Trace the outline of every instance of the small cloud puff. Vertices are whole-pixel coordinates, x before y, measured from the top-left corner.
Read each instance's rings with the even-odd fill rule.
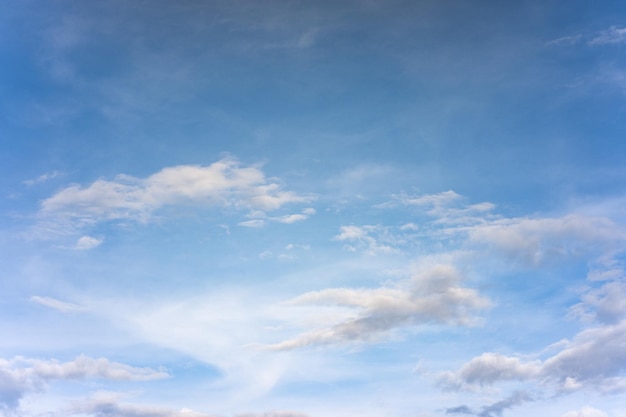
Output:
[[[99,246],[103,243],[104,239],[100,239],[85,235],[79,238],[74,247],[74,249],[79,250],[89,250]]]

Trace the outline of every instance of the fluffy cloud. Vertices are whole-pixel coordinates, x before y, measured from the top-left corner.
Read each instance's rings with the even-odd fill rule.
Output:
[[[470,388],[477,385],[490,385],[498,382],[514,380],[532,380],[551,387],[558,392],[568,392],[586,388],[592,388],[604,393],[624,392],[626,388],[626,337],[626,320],[617,324],[588,329],[581,332],[571,341],[564,341],[562,349],[556,354],[543,361],[526,362],[519,358],[490,353],[486,353],[473,359],[456,372],[441,373],[439,381],[444,388],[453,389]]]
[[[10,360],[0,359],[0,407],[13,409],[17,407],[21,398],[28,392],[40,390],[51,380],[77,380],[89,378],[97,378],[122,381],[145,381],[170,377],[168,373],[147,368],[139,368],[116,362],[112,362],[105,358],[96,359],[81,355],[72,361],[62,363],[55,360],[48,360],[30,359],[19,357]]]
[[[148,221],[158,209],[168,206],[182,205],[195,206],[217,206],[241,209],[270,211],[275,210],[289,203],[300,203],[312,201],[313,196],[301,196],[289,191],[283,191],[277,182],[267,179],[258,167],[243,167],[234,159],[226,158],[207,166],[194,166],[188,165],[168,167],[146,178],[137,178],[126,175],[118,175],[113,181],[99,180],[86,187],[75,185],[69,186],[42,202],[40,214],[43,218],[55,218],[70,221],[76,226],[104,221],[125,219],[143,222]]]
[[[331,327],[304,333],[297,337],[271,346],[274,350],[287,350],[311,345],[374,341],[399,327],[433,323],[453,325],[470,325],[474,320],[476,312],[487,307],[489,303],[474,290],[460,286],[461,274],[451,266],[439,265],[423,273],[416,275],[406,282],[394,287],[382,287],[374,289],[356,289],[340,288],[317,291],[304,294],[289,302],[296,305],[311,304],[347,307],[356,313],[355,317],[349,317]]]
[[[89,236],[81,236],[83,237],[79,238],[77,242],[76,241],[75,249],[80,250],[87,250],[92,249],[102,244],[103,240],[104,239],[100,239]]]

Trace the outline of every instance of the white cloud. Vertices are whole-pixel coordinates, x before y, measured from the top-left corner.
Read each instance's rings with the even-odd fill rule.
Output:
[[[116,362],[112,362],[105,358],[96,359],[81,355],[72,361],[66,362],[59,362],[55,360],[48,360],[30,359],[19,357],[10,360],[0,359],[0,405],[10,409],[16,408],[20,400],[26,393],[40,390],[49,382],[53,380],[79,380],[89,378],[96,378],[123,381],[145,381],[170,377],[168,373],[147,368],[139,368]]]
[[[626,43],[626,27],[620,28],[613,26],[607,30],[603,31],[589,42],[590,45],[598,45],[611,44]]]
[[[187,165],[168,167],[144,179],[119,174],[113,181],[98,180],[86,187],[75,185],[69,186],[42,202],[40,216],[45,219],[62,219],[73,222],[75,227],[91,224],[103,221],[125,219],[142,222],[149,221],[158,209],[168,206],[182,205],[193,206],[218,206],[238,209],[272,211],[290,203],[303,203],[313,200],[313,196],[302,196],[290,191],[283,191],[279,184],[265,178],[263,172],[257,167],[243,167],[233,158],[226,158],[207,166],[195,166]]]
[[[538,360],[526,362],[517,357],[509,357],[493,353],[486,353],[473,359],[456,372],[441,373],[439,382],[444,387],[450,389],[467,389],[473,386],[490,385],[500,382],[514,380],[527,380],[550,386],[557,392],[568,392],[585,388],[595,389],[603,393],[625,392],[626,383],[626,320],[618,324],[588,329],[581,332],[571,341],[564,342],[559,352],[543,361]]]
[[[24,184],[28,186],[32,186],[49,180],[55,178],[61,174],[57,171],[51,171],[53,172],[46,173],[39,176],[37,178],[23,181]]]
[[[265,226],[265,221],[260,219],[252,219],[254,220],[243,221],[238,223],[239,226],[254,228],[259,228]]]
[[[44,306],[54,309],[63,313],[67,313],[80,312],[85,311],[85,308],[79,305],[62,301],[49,297],[34,296],[30,298],[31,301]]]
[[[369,342],[377,340],[400,327],[432,323],[452,325],[471,325],[474,321],[476,312],[487,307],[489,303],[474,290],[460,286],[461,274],[451,266],[439,265],[394,287],[382,287],[374,289],[351,289],[345,288],[327,289],[304,294],[290,301],[290,304],[299,305],[311,304],[349,307],[356,316],[350,316],[328,328],[315,330],[301,334],[295,338],[271,345],[270,349],[287,350],[312,345],[357,342]]]
[[[608,414],[600,410],[587,406],[578,411],[570,411],[562,415],[561,417],[608,417]]]
[[[311,208],[306,208],[299,214],[292,214],[279,217],[271,219],[278,222],[283,223],[289,224],[308,219],[312,215],[316,213],[315,209]]]
[[[85,235],[79,238],[74,248],[78,250],[87,250],[92,249],[100,245],[105,240],[101,238],[100,239]]]
[[[396,251],[392,245],[396,242],[396,238],[389,234],[387,229],[381,226],[366,225],[362,226],[344,226],[340,227],[340,233],[333,238],[334,240],[348,242],[344,248],[353,251],[362,250],[371,255],[383,253],[390,253]]]

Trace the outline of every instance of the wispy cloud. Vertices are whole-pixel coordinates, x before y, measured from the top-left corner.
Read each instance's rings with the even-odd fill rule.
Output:
[[[86,310],[85,308],[79,305],[71,303],[61,301],[54,298],[48,297],[34,296],[30,298],[31,301],[49,308],[65,313],[82,312]]]
[[[568,411],[560,417],[609,417],[607,413],[589,406],[586,406],[581,409],[577,411]]]
[[[439,265],[395,286],[385,286],[373,289],[353,289],[345,288],[327,289],[304,294],[290,301],[294,305],[324,305],[348,307],[352,310],[352,315],[328,328],[310,331],[291,339],[269,346],[275,350],[286,350],[315,345],[335,344],[376,341],[398,328],[431,323],[451,325],[469,325],[475,322],[477,312],[488,307],[490,303],[474,290],[460,286],[462,276],[455,268],[445,265]]]
[[[51,171],[53,172],[46,173],[39,176],[37,178],[23,181],[24,184],[28,186],[32,186],[49,180],[57,177],[60,175],[59,171]]]
[[[602,32],[589,41],[589,45],[600,45],[613,44],[626,43],[626,27],[620,28],[612,25],[612,27]]]

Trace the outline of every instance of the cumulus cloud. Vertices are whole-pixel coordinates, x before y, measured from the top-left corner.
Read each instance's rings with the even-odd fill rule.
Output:
[[[311,304],[347,307],[356,314],[328,328],[315,330],[302,334],[293,339],[269,346],[277,350],[288,350],[313,345],[374,341],[400,327],[432,323],[452,325],[471,325],[474,321],[476,312],[489,306],[489,302],[474,290],[460,286],[462,276],[453,266],[439,265],[396,286],[385,286],[373,289],[355,289],[343,288],[327,289],[304,294],[290,301],[291,304],[302,305]]]
[[[85,311],[85,308],[79,305],[67,302],[61,301],[57,299],[49,297],[34,296],[30,298],[31,301],[44,306],[50,308],[54,309],[63,313],[67,313],[80,312]]]
[[[563,341],[560,352],[544,360],[525,361],[517,357],[510,357],[493,353],[485,353],[473,359],[455,372],[446,372],[439,375],[439,382],[446,389],[467,389],[473,386],[490,385],[500,382],[515,380],[531,380],[551,387],[558,392],[569,392],[587,388],[594,389],[604,393],[624,392],[626,385],[626,320],[614,325],[610,325],[588,329],[581,332],[571,341]]]
[[[98,180],[88,186],[72,185],[63,189],[41,203],[40,217],[48,219],[52,218],[70,222],[76,227],[109,220],[130,220],[144,222],[149,221],[157,210],[169,206],[217,206],[238,209],[272,211],[290,203],[303,203],[313,201],[313,196],[302,196],[290,191],[283,190],[277,182],[266,178],[260,169],[254,166],[242,167],[236,159],[226,158],[207,166],[199,166],[185,165],[168,167],[146,178],[138,178],[126,175],[119,175],[113,180]]]
[[[100,238],[100,239],[89,236],[83,236],[78,239],[74,248],[78,250],[87,250],[92,249],[98,246],[102,243],[104,239]]]
[[[56,360],[43,360],[18,357],[9,360],[0,358],[0,405],[6,409],[13,409],[17,407],[20,400],[26,393],[43,389],[47,383],[53,380],[79,380],[89,378],[96,378],[123,381],[146,381],[170,377],[168,373],[150,368],[140,368],[116,362],[112,362],[105,358],[96,359],[81,355],[72,361],[66,362],[60,362]]]

